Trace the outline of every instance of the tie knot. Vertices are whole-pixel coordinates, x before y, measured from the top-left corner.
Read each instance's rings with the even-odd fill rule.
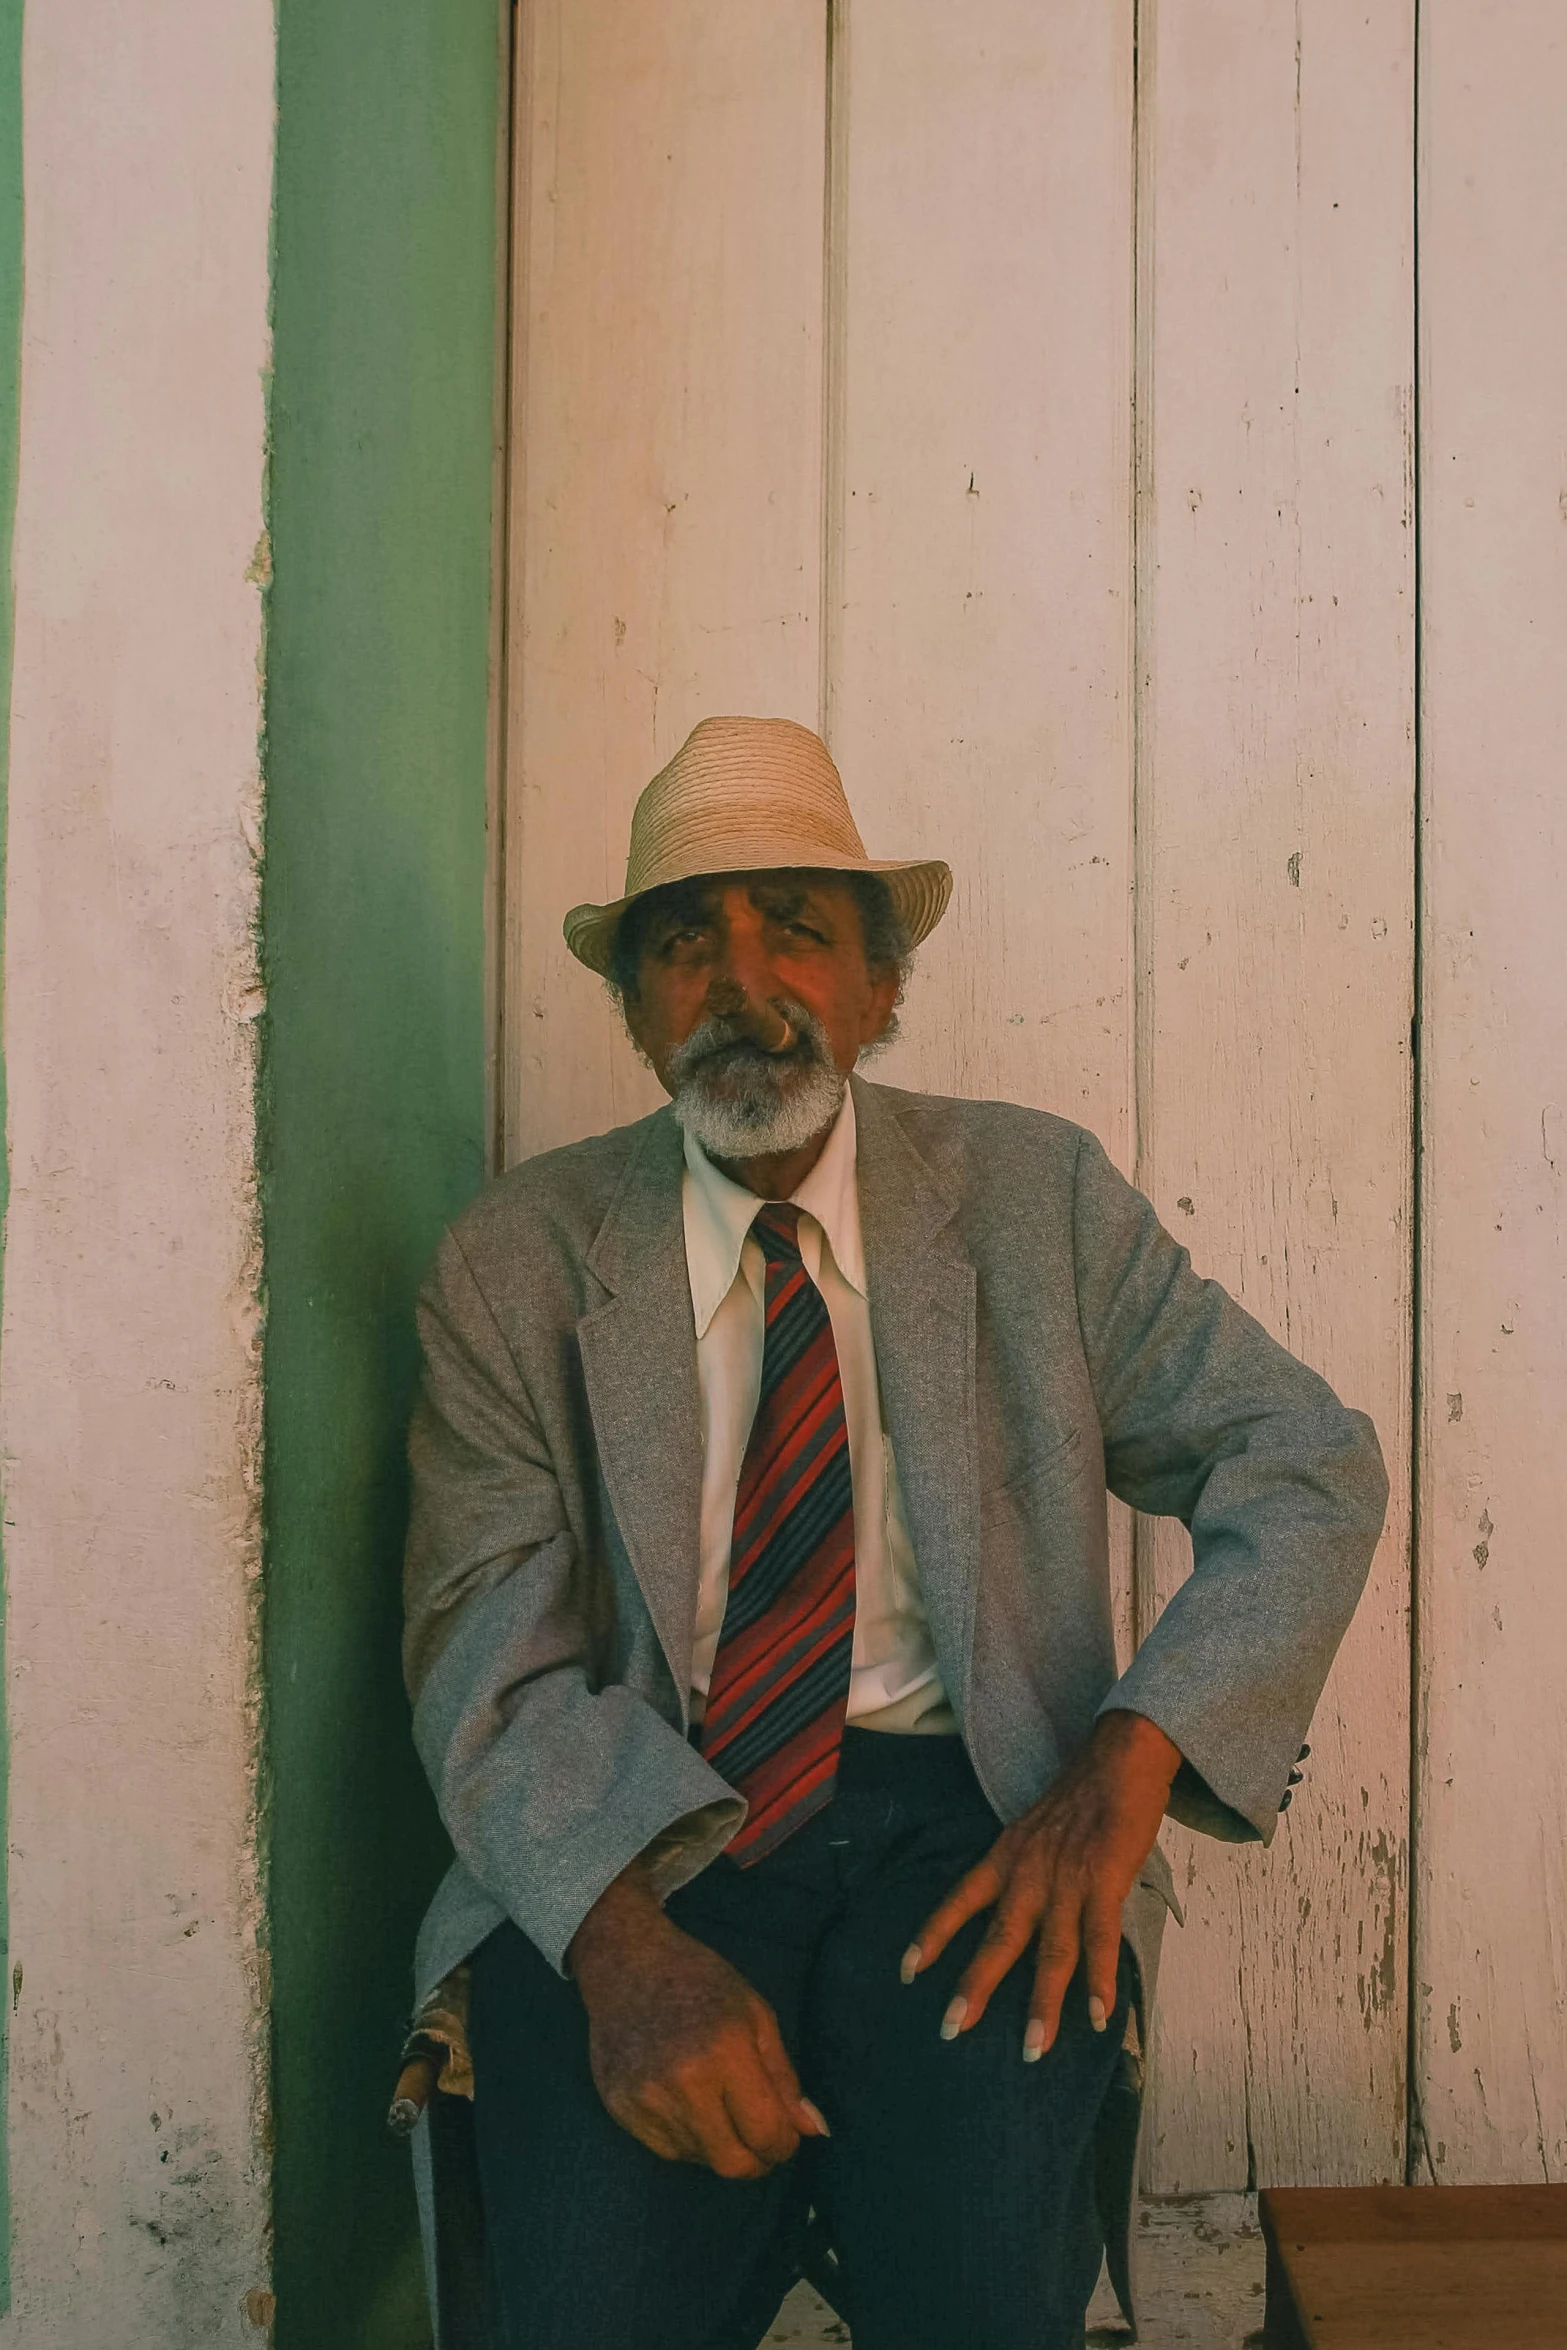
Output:
[[[796,1262],[801,1259],[798,1235],[799,1206],[791,1202],[767,1202],[759,1209],[751,1228],[768,1263]]]

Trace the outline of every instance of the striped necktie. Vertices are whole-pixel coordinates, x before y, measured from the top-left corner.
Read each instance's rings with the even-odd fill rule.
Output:
[[[760,1392],[737,1489],[726,1604],[701,1731],[700,1752],[749,1803],[747,1818],[725,1849],[742,1867],[759,1860],[832,1798],[849,1689],[855,1607],[855,1559],[850,1454],[837,1353],[825,1302],[803,1267],[798,1240],[799,1209],[791,1203],[767,1203],[750,1227],[765,1258],[765,1329]]]

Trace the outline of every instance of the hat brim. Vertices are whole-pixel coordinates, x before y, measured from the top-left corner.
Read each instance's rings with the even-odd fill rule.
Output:
[[[809,851],[760,856],[752,843],[742,862],[705,864],[698,872],[667,877],[649,888],[721,873],[787,870],[860,872],[878,876],[885,884],[912,948],[923,942],[939,923],[950,901],[953,881],[950,867],[942,860],[875,861],[835,855],[813,844]],[[574,957],[601,977],[610,973],[616,930],[627,909],[650,890],[641,890],[604,905],[582,904],[568,911],[563,924],[564,940]]]

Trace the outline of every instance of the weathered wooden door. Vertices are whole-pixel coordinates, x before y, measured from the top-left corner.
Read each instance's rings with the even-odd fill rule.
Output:
[[[1404,2175],[1408,2052],[1445,2119],[1438,2176],[1526,2168],[1522,2100],[1549,2070],[1550,2165],[1560,2161],[1564,2075],[1549,1929],[1563,1898],[1554,1854],[1519,1947],[1453,1883],[1457,1854],[1483,1847],[1487,1740],[1512,1753],[1522,1731],[1455,1694],[1478,1619],[1466,1527],[1481,1506],[1500,1562],[1504,1478],[1540,1529],[1549,1474],[1523,1466],[1544,1400],[1520,1408],[1513,1363],[1565,1384],[1560,1324],[1515,1351],[1453,1330],[1533,1277],[1561,1284],[1561,1013],[1530,1012],[1532,1042],[1558,1051],[1539,1167],[1502,1178],[1522,1239],[1449,1248],[1448,1218],[1478,1215],[1490,1164],[1459,1071],[1508,1029],[1501,948],[1462,944],[1468,888],[1520,892],[1542,953],[1551,863],[1488,823],[1471,652],[1507,604],[1478,611],[1462,580],[1471,473],[1500,517],[1539,490],[1567,368],[1559,322],[1541,320],[1525,443],[1507,447],[1476,419],[1508,388],[1461,322],[1474,300],[1520,363],[1540,309],[1471,200],[1476,152],[1508,171],[1509,108],[1521,108],[1552,198],[1522,235],[1542,267],[1567,209],[1553,126],[1567,70],[1548,0],[1496,13],[1428,0],[1419,60],[1414,0],[1048,0],[527,0],[519,19],[505,744],[498,866],[499,1146],[509,1160],[642,1112],[657,1097],[600,991],[560,943],[565,907],[618,893],[631,802],[700,716],[727,710],[790,715],[822,727],[874,854],[949,857],[955,909],[922,956],[888,1078],[1049,1106],[1092,1127],[1208,1270],[1377,1422],[1394,1484],[1386,1538],[1316,1722],[1309,1776],[1269,1855],[1170,1833],[1189,1924],[1168,1940],[1147,2183],[1157,2191]],[[1443,832],[1426,850],[1426,932],[1440,949],[1418,984],[1417,482],[1424,480],[1444,679],[1426,698]],[[1187,1566],[1179,1527],[1116,1523],[1120,1631],[1132,1643]],[[1529,1977],[1477,2101],[1457,2056],[1465,2019],[1510,1970]],[[1431,406],[1422,434],[1416,399],[1417,78],[1425,95]],[[1509,739],[1520,779],[1562,717],[1562,685],[1536,661]],[[1426,1726],[1412,1771],[1410,1485],[1418,1451],[1424,1499],[1419,1664]],[[1532,1688],[1527,1607],[1539,1558],[1510,1553],[1520,1615],[1479,1635]],[[1567,1764],[1556,1742],[1534,1807],[1509,1813],[1508,1867],[1561,1807]],[[1425,1077],[1425,1257],[1415,1221],[1417,999],[1440,1038]],[[1541,526],[1530,583],[1561,628],[1563,544]],[[1419,1848],[1416,2009],[1409,2003],[1411,1784],[1433,1842]],[[1498,1146],[1526,1157],[1522,1110]]]

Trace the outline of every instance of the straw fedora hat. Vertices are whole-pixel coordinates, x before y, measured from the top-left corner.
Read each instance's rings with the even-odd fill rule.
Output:
[[[608,905],[577,905],[564,917],[564,936],[572,955],[601,976],[610,970],[617,924],[634,899],[665,884],[713,874],[786,868],[872,873],[883,878],[912,945],[929,935],[946,909],[952,889],[951,869],[941,860],[875,861],[867,857],[833,759],[819,736],[801,724],[782,718],[715,716],[699,722],[667,765],[643,789],[633,813],[624,895]]]

